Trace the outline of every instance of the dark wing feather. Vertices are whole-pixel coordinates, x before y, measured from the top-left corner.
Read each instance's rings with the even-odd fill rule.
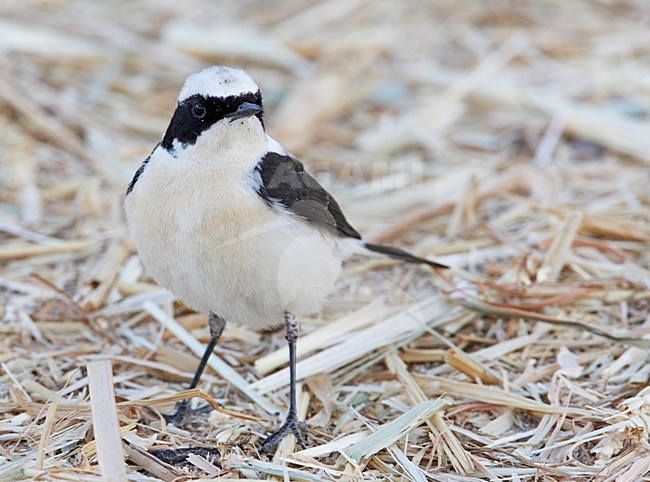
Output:
[[[131,192],[135,186],[135,185],[144,172],[145,169],[151,157],[155,151],[162,143],[158,143],[152,152],[143,162],[136,171],[134,176],[129,184],[127,188],[126,195],[128,196]]]
[[[299,216],[316,224],[339,236],[357,239],[361,239],[360,234],[349,224],[335,199],[311,176],[304,169],[301,162],[290,156],[271,152],[266,154],[256,167],[256,171],[260,174],[261,180],[257,193],[271,206],[280,206]],[[402,249],[367,243],[362,243],[367,249],[407,263],[426,264],[434,268],[447,268],[447,266],[413,255]]]
[[[301,162],[290,156],[269,151],[255,168],[261,177],[261,184],[258,189],[259,195],[270,205],[279,205],[299,216],[308,220],[340,236],[361,239],[360,234],[349,224],[335,199],[310,175],[306,172]]]

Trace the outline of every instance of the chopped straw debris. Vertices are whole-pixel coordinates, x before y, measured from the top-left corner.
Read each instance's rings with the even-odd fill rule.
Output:
[[[250,480],[511,480],[650,481],[650,185],[649,4],[646,0],[508,2],[361,0],[208,2],[41,1],[0,4],[0,364],[0,481],[245,479]],[[309,448],[301,449],[289,435],[271,456],[257,453],[264,436],[278,427],[288,398],[287,352],[282,331],[260,333],[229,323],[198,389],[185,390],[209,336],[206,314],[196,314],[158,287],[142,268],[126,232],[121,205],[128,181],[163,133],[185,76],[214,62],[242,66],[258,81],[265,93],[268,131],[300,157],[339,201],[351,221],[369,241],[397,245],[453,266],[443,273],[378,257],[351,256],[324,313],[301,320],[299,407],[309,427]],[[206,410],[181,427],[166,424],[163,416],[185,397]]]

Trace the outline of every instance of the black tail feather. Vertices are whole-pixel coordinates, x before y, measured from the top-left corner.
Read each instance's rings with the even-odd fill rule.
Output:
[[[364,243],[365,247],[371,251],[385,255],[397,260],[399,260],[407,263],[426,264],[434,268],[441,268],[445,269],[449,268],[448,266],[413,255],[399,248],[368,243]]]

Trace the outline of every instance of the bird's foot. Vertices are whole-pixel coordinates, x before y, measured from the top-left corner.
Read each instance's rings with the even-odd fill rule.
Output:
[[[284,437],[290,433],[291,433],[295,436],[298,443],[303,449],[306,448],[307,424],[298,420],[297,414],[293,413],[289,413],[287,419],[277,432],[267,437],[262,446],[261,451],[263,453],[268,453],[279,444]]]
[[[177,406],[176,410],[173,414],[169,415],[163,415],[163,417],[168,424],[172,424],[179,427],[185,424],[192,414],[201,414],[209,412],[213,408],[209,405],[195,409],[190,408],[190,399],[185,399],[180,402]]]

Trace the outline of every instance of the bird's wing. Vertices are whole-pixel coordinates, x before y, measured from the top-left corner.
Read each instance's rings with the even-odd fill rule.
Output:
[[[360,234],[349,224],[335,199],[310,175],[306,172],[302,163],[290,155],[273,152],[268,152],[256,167],[261,179],[257,192],[269,205],[280,206],[297,215],[339,236],[357,239],[361,239]]]
[[[161,143],[158,143],[151,153],[143,162],[136,171],[132,180],[129,184],[127,188],[126,195],[128,196],[131,192],[135,186],[137,182],[142,175],[146,167],[155,151],[159,148]]]
[[[361,235],[349,224],[335,199],[311,176],[306,172],[301,162],[290,155],[270,152],[265,155],[255,169],[260,175],[258,193],[270,206],[279,206],[339,236],[361,240]],[[418,257],[399,248],[367,243],[361,241],[361,245],[367,249],[407,263],[426,264],[435,268],[446,268],[448,267],[433,261]]]

